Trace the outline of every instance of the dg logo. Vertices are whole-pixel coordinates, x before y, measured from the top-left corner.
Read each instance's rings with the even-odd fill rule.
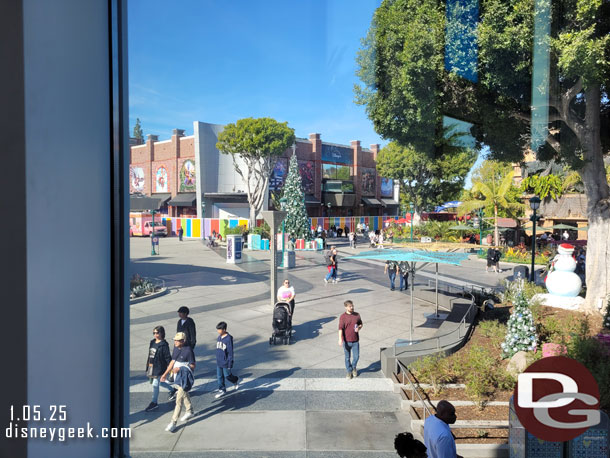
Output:
[[[539,439],[555,442],[571,440],[583,434],[587,429],[600,423],[600,414],[599,410],[600,400],[599,389],[595,379],[585,366],[575,360],[561,356],[542,358],[530,366],[518,377],[518,382],[514,392],[514,406],[516,414],[524,428]]]

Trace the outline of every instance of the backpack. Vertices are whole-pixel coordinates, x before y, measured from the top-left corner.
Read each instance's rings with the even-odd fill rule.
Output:
[[[326,253],[325,251],[324,258],[327,266],[328,266],[332,265],[331,258],[331,252],[329,249]]]

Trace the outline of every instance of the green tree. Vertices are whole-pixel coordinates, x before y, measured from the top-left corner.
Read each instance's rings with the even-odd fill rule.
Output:
[[[286,233],[293,234],[298,238],[310,240],[311,236],[310,225],[305,203],[305,195],[302,186],[302,181],[297,162],[296,154],[293,154],[290,160],[289,169],[283,188],[283,196],[286,200],[285,210],[287,211],[287,215],[284,221]]]
[[[401,185],[401,190],[407,201],[413,203],[415,211],[418,215],[432,207],[457,198],[462,190],[466,176],[476,159],[476,152],[465,148],[446,146],[447,152],[437,159],[432,158],[426,154],[417,151],[413,148],[400,146],[397,142],[391,142],[379,152],[377,159],[377,170],[379,175],[387,178],[391,178],[399,181]]]
[[[610,191],[603,161],[610,145],[610,99],[607,92],[610,81],[610,6],[603,0],[488,0],[466,4],[479,5],[479,19],[474,27],[460,30],[460,14],[467,16],[470,11],[460,11],[456,20],[446,20],[445,2],[406,0],[384,0],[376,11],[370,29],[357,58],[358,74],[363,84],[356,88],[356,102],[363,104],[378,133],[403,144],[435,143],[443,114],[458,117],[473,124],[471,131],[480,147],[489,146],[491,158],[512,162],[521,162],[525,152],[532,148],[541,161],[556,160],[569,166],[581,175],[587,197],[589,226],[588,239],[586,308],[594,310],[610,290]],[[476,38],[478,59],[471,59],[466,55],[454,62],[442,61],[446,49],[454,50],[456,37]],[[549,56],[549,69],[542,68],[542,80],[534,80],[534,67],[539,68],[533,50]],[[476,80],[458,76],[464,66],[476,65]],[[534,30],[545,30],[545,11],[549,11],[550,35],[535,35]]]
[[[250,205],[250,227],[256,227],[256,217],[262,208],[268,187],[268,182],[278,157],[285,152],[287,148],[294,144],[295,138],[294,130],[288,127],[287,122],[281,123],[271,118],[246,118],[226,125],[223,131],[219,134],[216,146],[221,153],[231,155],[236,172],[240,175],[246,186],[247,197]]]
[[[137,118],[136,123],[133,129],[133,137],[137,140],[138,144],[140,144],[144,143],[144,136],[140,120],[141,119]]]
[[[517,201],[511,201],[510,190],[515,187],[512,183],[514,172],[510,171],[501,181],[493,173],[489,182],[475,181],[470,192],[474,199],[462,203],[458,208],[458,214],[461,216],[465,214],[470,213],[481,208],[489,209],[493,209],[494,224],[494,234],[495,246],[499,245],[498,219],[501,215],[501,210],[505,211],[507,216],[516,217],[524,210],[525,205]]]

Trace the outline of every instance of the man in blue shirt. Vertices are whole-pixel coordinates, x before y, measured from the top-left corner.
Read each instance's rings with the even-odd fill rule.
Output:
[[[430,416],[424,421],[424,440],[429,458],[462,458],[457,455],[456,449],[455,440],[448,425],[455,423],[457,418],[454,405],[445,400],[438,402],[436,415]]]
[[[233,338],[227,331],[227,322],[221,321],[216,327],[218,335],[216,349],[217,371],[218,388],[215,398],[219,398],[226,394],[225,378],[234,384],[234,390],[238,390],[238,377],[231,373],[234,361],[233,342]]]

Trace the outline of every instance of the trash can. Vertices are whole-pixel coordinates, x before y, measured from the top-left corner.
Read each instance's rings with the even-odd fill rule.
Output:
[[[227,241],[226,262],[229,263],[234,263],[234,264],[242,262],[242,236],[230,234],[226,236]]]
[[[283,266],[286,270],[287,267],[288,269],[293,268],[296,266],[296,260],[295,251],[289,250],[291,251],[285,251],[284,254],[284,259]]]
[[[520,265],[513,268],[513,275],[514,279],[520,278],[529,281],[530,276],[529,275],[529,268],[524,265]]]

